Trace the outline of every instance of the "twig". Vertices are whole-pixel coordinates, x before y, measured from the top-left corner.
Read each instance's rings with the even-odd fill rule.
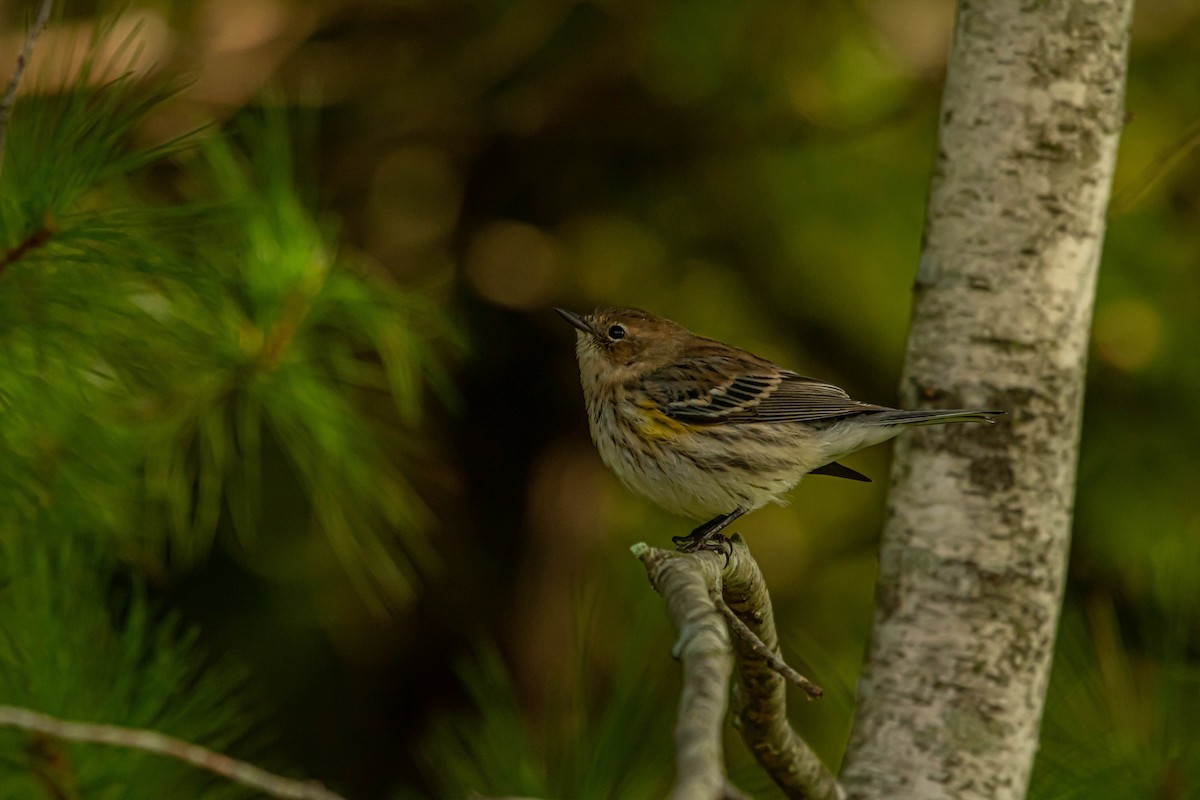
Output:
[[[0,274],[4,271],[8,266],[22,259],[30,252],[44,246],[49,240],[53,232],[48,224],[40,227],[29,235],[21,242],[6,251],[0,258]]]
[[[643,561],[652,585],[665,599],[668,615],[680,636],[673,652],[682,661],[684,680],[675,733],[677,782],[672,796],[673,800],[718,800],[728,796],[723,754],[722,730],[728,702],[728,686],[732,670],[728,631],[709,594],[709,586],[720,582],[721,558],[712,553],[682,554],[662,550],[639,543],[630,549]]]
[[[714,588],[710,593],[715,604],[725,617],[735,635],[745,642],[757,656],[765,660],[768,665],[785,678],[804,690],[811,700],[823,696],[823,690],[786,663],[780,655],[766,646],[754,633],[732,610],[724,600],[719,589]]]
[[[1162,152],[1131,181],[1114,194],[1110,203],[1108,213],[1109,218],[1117,217],[1129,212],[1166,176],[1200,147],[1200,122],[1194,122],[1181,137]]]
[[[0,171],[2,171],[11,110],[22,77],[31,57],[34,44],[47,23],[53,6],[53,0],[42,0],[38,13],[29,31],[17,61],[16,67],[0,103]]]
[[[66,740],[125,747],[170,757],[221,776],[274,797],[289,800],[346,800],[342,796],[327,789],[315,782],[294,780],[275,775],[247,762],[240,761],[197,745],[151,730],[126,728],[111,725],[66,721],[23,708],[0,705],[0,727],[12,727]]]
[[[838,800],[845,796],[836,779],[812,750],[791,727],[787,719],[786,696],[787,683],[779,672],[745,639],[738,637],[734,642],[736,677],[734,692],[735,727],[739,729],[743,740],[761,765],[789,798],[808,798],[812,800]],[[722,595],[726,604],[769,653],[779,649],[770,597],[762,574],[741,537],[734,535],[731,539],[732,553],[722,576]]]

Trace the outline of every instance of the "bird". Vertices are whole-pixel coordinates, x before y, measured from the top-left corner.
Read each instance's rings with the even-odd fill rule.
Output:
[[[965,409],[902,410],[852,399],[846,391],[820,379],[804,376],[740,348],[695,334],[675,322],[636,308],[600,308],[585,316],[558,307],[554,310],[576,330],[576,352],[591,436],[601,458],[626,488],[678,516],[705,521],[686,536],[671,537],[677,548],[685,553],[705,549],[729,552],[722,531],[739,517],[773,502],[778,503],[808,473],[870,482],[870,478],[839,463],[844,456],[894,437],[908,426],[972,422],[991,423],[1004,411]]]

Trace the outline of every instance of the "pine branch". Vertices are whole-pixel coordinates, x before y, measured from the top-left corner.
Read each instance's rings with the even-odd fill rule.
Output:
[[[285,778],[266,771],[254,765],[152,730],[127,728],[111,725],[66,721],[23,708],[0,705],[0,727],[11,727],[65,740],[124,747],[170,757],[262,792],[272,797],[288,800],[346,800],[341,796],[316,783]]]
[[[11,111],[19,85],[30,59],[34,45],[48,21],[53,5],[53,0],[42,0],[38,13],[30,29],[18,58],[16,67],[0,103],[0,171],[2,171]]]
[[[0,274],[4,271],[8,266],[22,259],[30,252],[45,246],[53,232],[48,225],[43,225],[34,231],[19,243],[5,252],[0,258]],[[2,150],[0,150],[0,163],[3,159]],[[0,141],[0,148],[4,147],[2,141]],[[0,133],[0,139],[2,139],[2,133]]]
[[[728,562],[714,552],[684,553],[660,550],[640,542],[631,549],[646,567],[652,586],[666,599],[668,615],[681,635],[676,650],[684,664],[684,687],[676,736],[679,781],[674,797],[719,798],[737,796],[724,780],[720,739],[724,713],[724,688],[729,678],[730,627],[734,632],[732,647],[736,663],[735,724],[756,759],[788,797],[818,800],[839,800],[845,795],[834,777],[788,723],[786,711],[787,679],[802,687],[811,698],[819,696],[821,690],[790,667],[780,658],[770,598],[761,572],[742,539],[734,535]],[[689,711],[698,697],[712,694],[714,677],[720,677],[721,712],[716,718]],[[689,781],[690,794],[683,793],[685,780]],[[705,742],[703,751],[695,743]]]

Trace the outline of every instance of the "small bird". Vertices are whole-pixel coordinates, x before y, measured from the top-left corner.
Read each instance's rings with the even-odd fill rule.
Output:
[[[576,349],[591,434],[603,461],[629,490],[678,515],[706,522],[686,536],[672,538],[681,551],[708,549],[728,552],[722,530],[740,516],[779,499],[809,472],[869,482],[869,478],[837,462],[839,458],[894,437],[906,426],[958,422],[990,422],[1003,411],[965,410],[901,410],[854,400],[840,387],[790,371],[744,350],[694,334],[675,322],[634,308],[599,309],[586,316],[558,308],[554,309],[578,331]]]

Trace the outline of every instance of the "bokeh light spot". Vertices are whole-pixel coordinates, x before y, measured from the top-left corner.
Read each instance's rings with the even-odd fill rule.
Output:
[[[1162,321],[1158,310],[1145,301],[1131,298],[1123,298],[1103,304],[1097,311],[1093,334],[1093,338],[1098,354],[1109,364],[1126,371],[1136,371],[1144,368],[1150,364],[1159,351],[1162,339]]]
[[[162,14],[152,9],[134,9],[115,17],[108,25],[100,29],[88,22],[53,22],[46,27],[32,53],[26,79],[17,87],[20,95],[62,91],[74,85],[84,76],[90,86],[102,85],[121,76],[140,77],[156,73],[169,58],[175,45],[168,21]],[[22,25],[0,35],[0,63],[4,64],[6,83],[10,69],[25,44],[25,31]],[[90,60],[87,76],[81,74],[85,61]]]
[[[467,252],[466,265],[468,279],[479,294],[491,302],[514,308],[527,309],[543,305],[556,286],[561,266],[558,246],[551,236],[533,225],[512,221],[492,223],[474,235]]]
[[[564,239],[570,254],[572,270],[585,294],[597,298],[622,298],[620,304],[633,304],[636,297],[651,294],[651,287],[661,284],[668,255],[668,249],[653,231],[633,220],[622,216],[597,215],[573,220],[564,227]]]
[[[288,10],[274,0],[209,0],[202,8],[200,17],[201,25],[207,39],[207,46],[216,52],[232,52],[249,50],[275,39],[286,28]]]
[[[375,172],[371,194],[372,250],[386,253],[425,245],[448,235],[457,219],[461,197],[460,178],[447,155],[436,147],[412,146],[398,149],[385,158]]]

